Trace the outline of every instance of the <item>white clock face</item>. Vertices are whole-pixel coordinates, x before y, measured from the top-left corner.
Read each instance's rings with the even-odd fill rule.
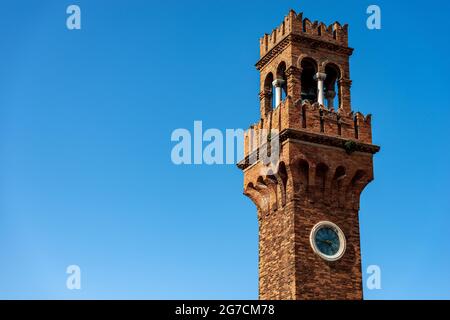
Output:
[[[341,258],[345,252],[346,244],[346,240],[343,232],[338,226],[331,222],[327,221],[323,221],[315,225],[310,235],[310,239],[311,245],[315,253],[319,255],[322,258],[328,261],[335,261]]]

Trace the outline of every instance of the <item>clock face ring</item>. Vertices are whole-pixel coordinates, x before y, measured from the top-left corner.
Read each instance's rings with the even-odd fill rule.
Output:
[[[346,240],[344,234],[340,228],[335,224],[331,222],[327,221],[323,221],[316,224],[313,228],[310,235],[310,240],[311,246],[314,252],[322,258],[328,261],[335,261],[340,259],[344,255],[346,247]]]

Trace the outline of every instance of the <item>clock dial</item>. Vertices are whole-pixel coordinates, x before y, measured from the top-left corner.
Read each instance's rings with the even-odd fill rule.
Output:
[[[339,250],[340,246],[340,241],[337,232],[330,227],[322,227],[316,232],[315,239],[316,245],[320,252],[328,256],[332,256],[336,254]]]
[[[328,261],[335,261],[340,259],[343,255],[345,251],[346,247],[346,240],[344,234],[340,228],[332,222],[327,221],[323,221],[316,224],[313,228],[310,235],[310,240],[312,248],[316,254],[317,254],[322,258]]]

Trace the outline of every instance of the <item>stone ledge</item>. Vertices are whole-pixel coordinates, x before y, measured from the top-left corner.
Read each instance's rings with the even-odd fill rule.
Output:
[[[341,148],[350,154],[354,152],[362,152],[364,153],[375,154],[380,151],[380,147],[376,145],[359,142],[358,140],[339,138],[341,137],[332,136],[304,131],[297,130],[293,129],[284,129],[279,135],[280,140],[280,144],[285,141],[289,139],[294,139],[307,142],[334,147]],[[257,159],[259,158],[259,148],[254,151],[243,159],[237,165],[242,171],[251,165],[249,162],[250,156],[252,156]],[[352,144],[350,148],[348,143]]]

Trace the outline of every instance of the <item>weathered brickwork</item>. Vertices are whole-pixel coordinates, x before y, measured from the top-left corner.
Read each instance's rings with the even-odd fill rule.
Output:
[[[244,171],[244,193],[255,203],[258,212],[259,232],[259,299],[362,299],[362,286],[359,223],[359,210],[360,194],[368,183],[373,180],[373,156],[380,148],[372,144],[371,127],[371,116],[352,111],[350,97],[349,57],[354,49],[348,48],[348,28],[336,22],[328,27],[318,22],[312,22],[291,11],[280,26],[270,35],[266,35],[260,40],[261,59],[256,65],[261,74],[261,117],[259,122],[251,126],[245,137],[245,159],[238,165]],[[330,221],[339,226],[345,234],[347,246],[344,254],[338,261],[327,261],[314,252],[310,243],[310,234],[314,226],[321,221]],[[323,72],[332,77],[333,70],[339,93],[339,102],[335,108],[302,96],[302,81],[315,82],[302,74],[302,59],[309,59],[314,72]],[[267,171],[261,162],[252,163],[248,160],[264,143],[258,134],[264,129],[276,129],[279,135],[270,137],[280,139],[280,160],[275,171]],[[272,107],[273,90],[271,82],[276,79],[284,79],[286,96],[278,106]],[[333,91],[330,81],[328,91]]]

